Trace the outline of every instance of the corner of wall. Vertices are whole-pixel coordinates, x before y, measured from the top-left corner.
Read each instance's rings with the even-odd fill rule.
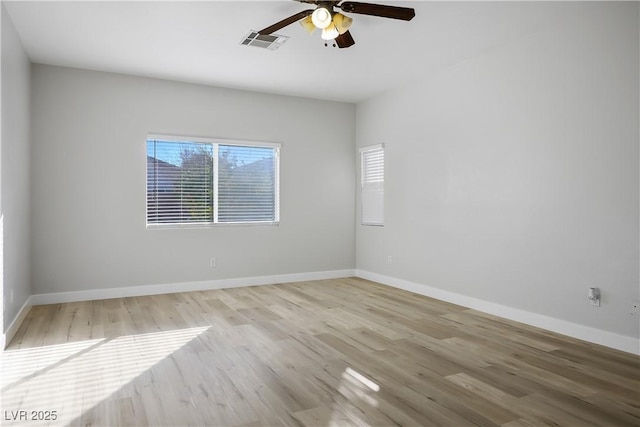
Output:
[[[0,5],[1,32],[0,79],[0,114],[1,118],[0,133],[0,283],[3,310],[0,322],[2,350],[10,341],[28,310],[31,291],[30,244],[31,225],[30,220],[30,172],[31,140],[30,136],[31,116],[31,63],[3,1]]]

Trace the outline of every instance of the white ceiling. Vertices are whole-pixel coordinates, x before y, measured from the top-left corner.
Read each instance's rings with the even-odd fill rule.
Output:
[[[297,22],[276,33],[291,37],[280,49],[273,51],[239,45],[241,40],[250,30],[259,30],[311,6],[293,1],[235,1],[160,2],[144,1],[66,1],[3,1],[29,56],[34,63],[39,63],[152,77],[264,92],[349,102],[359,102],[379,93],[428,75],[549,26],[559,24],[572,13],[571,3],[533,2],[447,2],[373,0],[378,3],[416,8],[416,17],[410,22],[351,14],[354,20],[351,32],[357,44],[347,49],[324,47],[318,31],[309,36]]]

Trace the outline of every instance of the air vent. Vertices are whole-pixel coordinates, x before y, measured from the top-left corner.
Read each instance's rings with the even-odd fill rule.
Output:
[[[251,31],[241,42],[242,45],[252,46],[272,50],[276,50],[289,39],[289,37],[275,34],[265,35],[261,35],[256,31]]]

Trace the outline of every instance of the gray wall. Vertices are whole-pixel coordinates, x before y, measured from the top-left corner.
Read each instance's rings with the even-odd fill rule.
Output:
[[[346,269],[353,269],[355,262],[354,210],[355,166],[355,105],[246,92],[128,76],[39,65],[33,65],[32,72],[33,109],[32,262],[34,294],[68,291]],[[145,230],[146,166],[145,138],[148,132],[155,133],[275,142],[281,143],[281,224],[277,226],[223,226],[195,229]],[[209,268],[210,257],[217,257],[217,268]],[[318,120],[332,125],[327,128],[317,127]]]
[[[1,21],[1,117],[0,164],[0,282],[2,286],[3,310],[3,323],[0,328],[3,334],[31,293],[29,261],[29,208],[30,172],[29,161],[30,145],[29,140],[30,90],[30,64],[3,3],[0,7]]]
[[[575,3],[576,15],[558,28],[550,28],[485,53],[357,106],[357,146],[386,143],[385,224],[383,228],[357,226],[356,268],[628,336],[639,336],[638,317],[629,315],[632,298],[639,298],[639,64],[638,3]],[[601,287],[603,305],[598,309],[587,304],[587,287]]]

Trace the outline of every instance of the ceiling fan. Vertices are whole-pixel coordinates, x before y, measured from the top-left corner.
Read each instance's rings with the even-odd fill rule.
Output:
[[[269,35],[297,21],[311,34],[316,28],[323,30],[321,36],[325,41],[325,47],[328,41],[334,40],[334,44],[341,48],[347,48],[355,44],[354,40],[349,31],[353,19],[335,11],[337,7],[344,12],[410,21],[415,15],[415,10],[410,8],[349,1],[294,0],[299,2],[316,5],[316,9],[308,9],[297,13],[259,31],[258,35]]]

